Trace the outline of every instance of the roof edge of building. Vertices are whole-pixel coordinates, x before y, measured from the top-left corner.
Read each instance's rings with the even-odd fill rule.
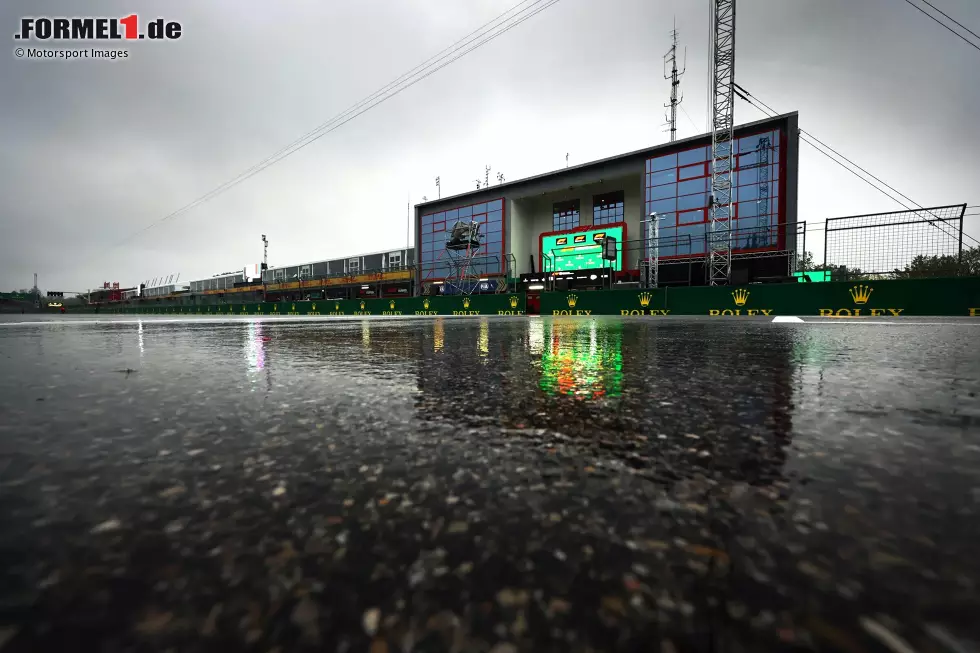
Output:
[[[708,132],[676,141],[650,146],[600,159],[523,178],[498,184],[494,186],[474,190],[420,203],[413,205],[416,209],[438,205],[451,201],[484,195],[489,199],[496,199],[499,194],[498,189],[513,188],[527,183],[578,172],[593,167],[597,167],[620,160],[640,156],[674,148],[680,149],[702,140],[710,139],[712,133]],[[753,129],[762,125],[787,121],[798,116],[798,110],[747,123],[734,126],[736,132]]]

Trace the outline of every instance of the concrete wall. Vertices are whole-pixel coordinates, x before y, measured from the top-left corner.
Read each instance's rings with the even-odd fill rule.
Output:
[[[508,200],[506,207],[506,246],[515,258],[516,266],[515,274],[527,273],[529,269],[529,256],[532,252],[530,246],[528,211],[528,205],[523,200]]]
[[[625,219],[627,223],[627,237],[629,241],[636,241],[642,238],[644,225],[640,223],[645,217],[645,211],[643,179],[643,175],[639,174],[634,182],[626,186],[624,199]],[[623,265],[625,269],[634,269],[637,265],[637,261],[643,254],[641,243],[629,242],[625,249]]]
[[[793,251],[797,250],[798,245],[802,247],[802,243],[797,243],[798,199],[799,149],[799,139],[798,116],[794,114],[789,117],[784,132],[786,136],[782,154],[787,163],[785,174],[781,176],[780,182],[781,202],[785,203],[787,230],[787,249]]]

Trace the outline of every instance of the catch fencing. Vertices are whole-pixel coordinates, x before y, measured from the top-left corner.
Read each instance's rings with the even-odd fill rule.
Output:
[[[964,244],[963,222],[967,204],[961,204],[920,209],[831,218],[827,219],[824,230],[824,259],[822,269],[831,271],[846,278],[902,278],[910,276],[959,276],[970,269],[963,266],[965,253],[969,255],[972,248]]]

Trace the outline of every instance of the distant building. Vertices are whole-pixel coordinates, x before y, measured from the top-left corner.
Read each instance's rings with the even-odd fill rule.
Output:
[[[478,221],[483,240],[471,263],[482,278],[522,278],[526,282],[541,273],[607,271],[618,281],[638,280],[642,261],[651,257],[652,242],[647,233],[648,217],[655,211],[659,219],[659,252],[661,276],[667,283],[704,284],[709,200],[711,193],[711,134],[707,134],[420,204],[415,206],[416,246],[419,252],[418,280],[425,293],[438,292],[437,287],[454,274],[453,257],[460,254],[447,250],[446,242],[456,221]],[[796,112],[736,127],[736,153],[733,180],[733,278],[738,280],[789,274],[789,259],[796,249],[797,221],[798,138]],[[617,238],[617,260],[602,261],[599,244],[607,235]]]

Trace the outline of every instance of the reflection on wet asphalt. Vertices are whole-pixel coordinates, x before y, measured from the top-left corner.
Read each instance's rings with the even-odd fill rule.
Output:
[[[126,319],[0,326],[0,651],[137,651],[542,651],[977,650],[980,519],[980,330],[969,324],[884,325],[536,318],[336,321]]]

